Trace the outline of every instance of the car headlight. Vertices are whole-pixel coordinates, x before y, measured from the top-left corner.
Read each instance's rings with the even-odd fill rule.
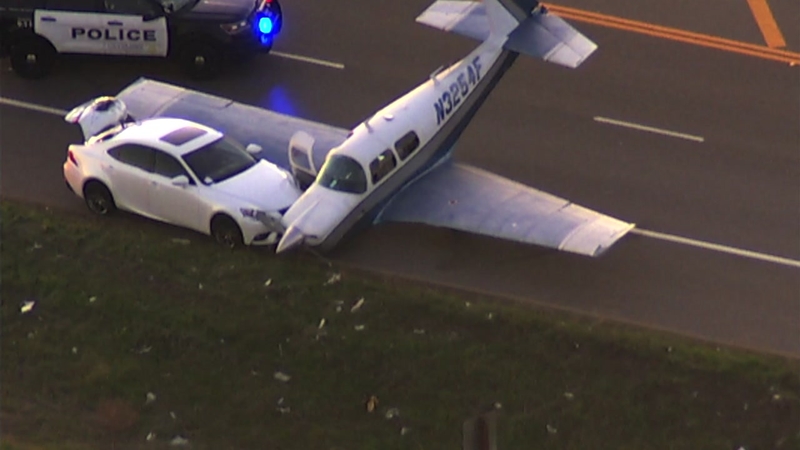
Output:
[[[235,23],[222,24],[220,25],[223,30],[224,31],[229,34],[234,34],[240,32],[245,29],[249,27],[249,20],[243,20]]]

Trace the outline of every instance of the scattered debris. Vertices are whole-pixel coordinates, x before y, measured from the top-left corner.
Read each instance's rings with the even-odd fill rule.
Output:
[[[414,329],[414,334],[418,334],[420,335],[425,334],[425,330],[423,329]]]
[[[746,411],[749,409],[749,405],[746,401],[743,406],[743,410]]]
[[[269,287],[272,283],[272,279],[271,278],[267,279],[264,283],[264,287]]]
[[[400,431],[401,436],[403,436],[407,434],[411,431],[411,428],[403,426]]]
[[[699,397],[698,396],[698,391],[693,391],[692,393],[692,397],[695,398]]]
[[[142,354],[149,353],[152,348],[151,346],[144,346],[137,350],[138,355],[139,354]]]
[[[201,290],[203,289],[203,284],[201,283],[198,284],[198,289]]]
[[[465,301],[465,307],[468,308],[471,306],[471,302],[467,301],[466,303]]]
[[[351,313],[353,313],[359,310],[363,305],[365,301],[364,297],[361,297],[351,308]]]
[[[580,347],[579,343],[575,342],[574,344],[574,348],[577,349],[581,348]]]
[[[487,314],[487,318],[488,320],[492,320],[494,315],[491,311],[490,313]]]
[[[354,328],[357,331],[363,331],[365,329],[365,325],[361,324],[357,325],[355,325]]]
[[[149,404],[155,401],[156,400],[156,396],[154,393],[150,392],[149,391],[146,395],[146,398],[145,405]]]
[[[177,417],[174,411],[170,411],[170,415],[173,420],[176,420]]]
[[[72,352],[73,354],[77,354],[78,352],[78,351],[77,347],[72,347]]]
[[[397,408],[391,408],[386,411],[385,416],[386,419],[392,419],[398,416],[399,416],[399,409]]]
[[[502,404],[499,402],[495,402],[493,405],[494,408],[499,410],[500,409],[502,408]]]
[[[292,378],[289,375],[279,371],[278,371],[274,373],[274,379],[275,379],[282,382],[287,382]]]
[[[335,309],[337,313],[341,312],[342,310],[342,306],[344,303],[343,301],[339,300],[340,301],[336,301],[336,307]]]
[[[278,345],[279,353],[279,355],[282,357],[283,356],[282,345],[280,342]]]
[[[324,327],[326,323],[326,319],[324,318],[322,318],[319,323],[318,325],[318,329],[320,330]]]
[[[282,414],[286,414],[290,412],[291,412],[291,408],[288,406],[283,406],[284,404],[284,398],[282,397],[277,401],[277,405],[276,410]]]
[[[30,332],[27,334],[27,338],[30,339],[34,338],[35,336],[35,332]]]
[[[366,403],[366,408],[367,412],[371,413],[375,410],[378,405],[379,401],[377,397],[373,395],[372,394]]]
[[[180,436],[176,436],[170,441],[170,445],[173,446],[183,446],[188,445],[189,441],[189,440]]]
[[[339,273],[333,273],[329,278],[323,285],[331,285],[336,283],[340,281],[341,279],[341,274]]]
[[[564,395],[565,398],[569,400],[572,400],[574,398],[574,394],[570,392],[565,392]]]
[[[35,301],[25,301],[21,307],[20,310],[22,314],[28,313],[32,310],[36,303]]]
[[[172,241],[174,243],[184,245],[188,245],[190,244],[190,240],[189,239],[181,238],[173,238]]]
[[[557,429],[549,424],[546,424],[546,428],[549,434],[555,434],[557,433]]]
[[[149,432],[146,438],[146,442],[147,440],[148,442],[154,440],[156,437],[156,435],[153,431]]]
[[[778,401],[782,399],[781,395],[776,393],[777,394],[773,394],[772,399],[774,401]]]
[[[89,302],[90,303],[94,303],[97,299],[97,297],[95,296],[91,296],[91,298],[90,296],[88,300]]]
[[[28,249],[28,251],[32,251],[37,250],[42,248],[42,245],[35,241],[32,247]]]
[[[670,353],[674,350],[673,349],[671,346],[667,346],[669,347],[666,347],[666,351],[669,353]]]

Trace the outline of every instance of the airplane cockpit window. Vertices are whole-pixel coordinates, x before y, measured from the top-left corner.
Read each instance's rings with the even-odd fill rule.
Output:
[[[387,149],[370,163],[370,169],[372,177],[372,181],[373,185],[379,182],[396,167],[397,163],[396,158],[391,149]]]
[[[395,143],[395,147],[399,156],[400,156],[401,160],[404,160],[412,153],[418,148],[420,141],[418,135],[413,131],[411,131],[402,137]]]
[[[317,180],[318,184],[327,188],[338,191],[359,194],[366,192],[367,188],[367,181],[366,174],[361,164],[351,157],[343,155],[332,155],[323,166]]]

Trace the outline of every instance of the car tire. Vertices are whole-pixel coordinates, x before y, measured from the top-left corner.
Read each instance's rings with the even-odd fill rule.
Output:
[[[117,208],[112,195],[108,188],[101,182],[97,181],[90,181],[85,185],[83,194],[85,202],[90,211],[97,215],[103,216],[107,216],[116,212]]]
[[[222,214],[218,214],[212,219],[211,226],[211,234],[218,243],[230,248],[243,247],[243,236],[240,228],[236,222],[229,216]]]
[[[195,41],[186,43],[181,47],[178,53],[178,62],[185,73],[190,77],[197,80],[209,79],[215,77],[222,70],[224,55],[218,45],[203,41]]]
[[[27,79],[38,79],[43,77],[51,72],[57,57],[57,53],[54,47],[46,40],[40,37],[28,37],[12,45],[10,53],[10,61],[12,69],[20,76]]]

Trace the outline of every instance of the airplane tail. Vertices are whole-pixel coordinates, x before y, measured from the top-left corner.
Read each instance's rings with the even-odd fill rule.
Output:
[[[482,0],[474,1],[452,0],[438,0],[417,17],[416,21],[435,28],[469,37],[481,41],[496,41],[507,50],[543,59],[553,63],[573,68],[577,67],[597,49],[597,45],[562,19],[549,13],[545,6],[536,0]]]

